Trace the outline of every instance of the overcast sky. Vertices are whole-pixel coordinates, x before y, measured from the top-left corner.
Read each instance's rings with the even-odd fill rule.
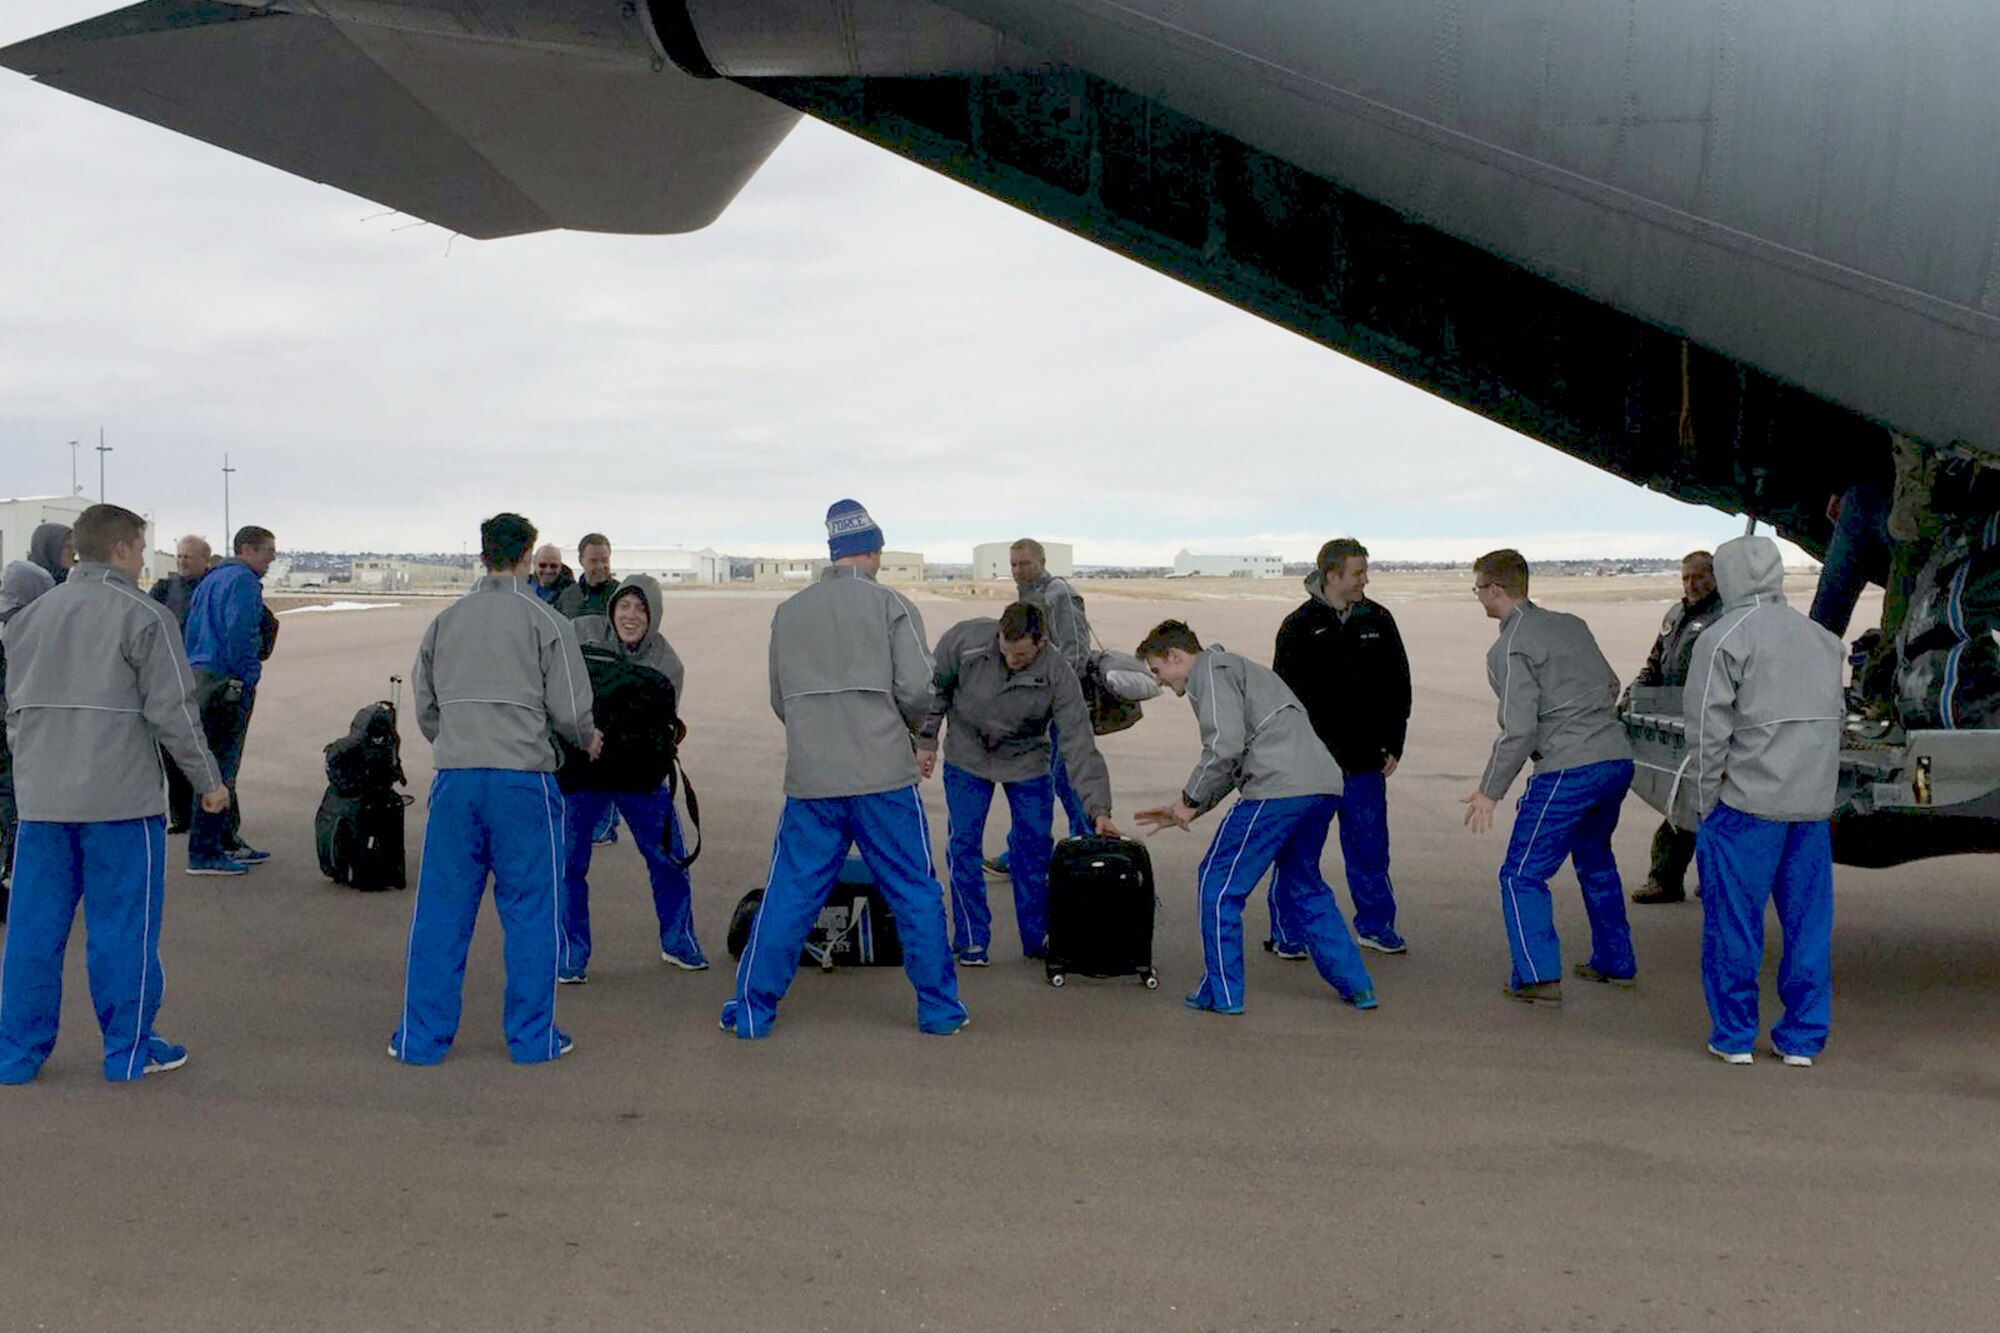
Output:
[[[975,542],[1029,535],[1074,542],[1079,563],[1169,563],[1180,547],[1309,555],[1326,536],[1356,534],[1381,558],[1459,558],[1511,543],[1534,557],[1679,554],[1740,532],[1736,519],[1650,494],[813,121],[804,121],[714,227],[665,239],[560,233],[475,243],[0,71],[0,496],[67,492],[75,438],[86,494],[97,494],[96,432],[106,431],[109,498],[155,515],[164,539],[185,529],[221,536],[223,453],[233,462],[232,519],[271,526],[289,549],[457,550],[493,510],[519,508],[559,543],[595,527],[622,543],[710,545],[739,555],[822,552],[825,505],[850,494],[868,505],[893,547],[962,562]],[[103,0],[5,0],[0,45],[115,8]]]

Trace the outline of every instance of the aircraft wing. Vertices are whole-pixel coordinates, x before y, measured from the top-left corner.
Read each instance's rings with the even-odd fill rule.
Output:
[[[563,38],[539,43],[492,39],[463,23],[371,22],[366,4],[235,3],[230,0],[149,0],[6,48],[0,63],[51,86],[480,239],[560,228],[627,233],[678,233],[713,222],[794,125],[799,113],[726,81],[697,79],[658,57],[637,15],[602,5],[598,32],[572,25]]]

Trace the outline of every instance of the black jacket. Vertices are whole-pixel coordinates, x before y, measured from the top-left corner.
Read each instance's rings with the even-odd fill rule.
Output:
[[[1387,757],[1401,757],[1413,698],[1407,656],[1393,617],[1381,605],[1365,600],[1352,607],[1345,621],[1321,597],[1318,573],[1305,580],[1312,597],[1285,619],[1277,635],[1272,667],[1303,703],[1315,730],[1345,773],[1380,772]]]
[[[600,585],[593,586],[581,578],[562,590],[554,602],[555,610],[572,620],[588,615],[609,617],[611,602],[622,585],[614,575]]]
[[[185,631],[189,609],[195,589],[206,575],[206,570],[191,580],[186,579],[176,571],[157,581],[152,585],[149,595],[157,602],[165,605]]]
[[[1712,592],[1698,602],[1690,604],[1683,599],[1670,607],[1663,619],[1661,629],[1647,661],[1634,683],[1641,686],[1681,686],[1685,684],[1690,658],[1696,638],[1723,613],[1722,599],[1719,592]]]

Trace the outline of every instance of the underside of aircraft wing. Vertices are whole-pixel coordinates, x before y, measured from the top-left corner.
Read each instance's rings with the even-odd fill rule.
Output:
[[[795,124],[797,113],[726,81],[693,78],[657,55],[636,15],[605,9],[621,19],[589,45],[500,41],[438,25],[426,30],[218,0],[151,0],[5,49],[0,62],[53,87],[480,239],[560,228],[629,233],[675,233],[700,229],[716,218]]]

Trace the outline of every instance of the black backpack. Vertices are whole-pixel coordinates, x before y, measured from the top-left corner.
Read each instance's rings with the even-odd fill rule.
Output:
[[[673,781],[678,744],[685,731],[677,716],[677,700],[673,684],[664,673],[634,661],[617,646],[590,643],[581,648],[593,692],[592,716],[605,741],[595,762],[567,742],[559,741],[562,761],[557,776],[562,791],[653,791]]]
[[[329,785],[335,793],[347,797],[387,791],[396,784],[408,785],[400,760],[400,748],[395,705],[388,701],[379,701],[358,711],[347,735],[325,746],[325,760]]]

